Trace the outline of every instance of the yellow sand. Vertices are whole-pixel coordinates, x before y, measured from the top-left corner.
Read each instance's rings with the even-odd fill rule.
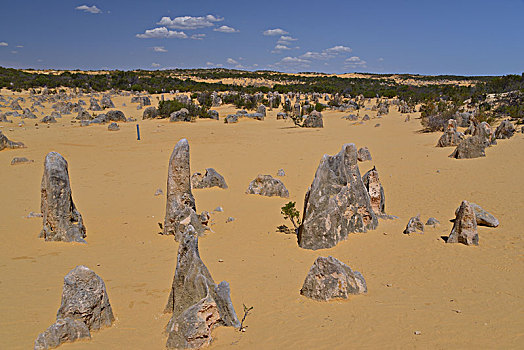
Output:
[[[470,160],[449,159],[452,148],[434,148],[440,134],[422,134],[415,113],[409,123],[392,108],[390,115],[358,125],[340,118],[344,113],[324,111],[324,129],[298,129],[289,121],[276,120],[276,111],[270,111],[265,121],[244,120],[232,125],[210,120],[199,120],[195,123],[170,123],[164,120],[139,121],[143,140],[136,141],[136,123],[120,123],[121,131],[107,132],[107,125],[83,127],[70,123],[71,115],[48,127],[27,119],[25,128],[2,122],[2,129],[11,140],[26,142],[26,149],[0,151],[1,214],[0,283],[0,349],[29,349],[38,335],[54,322],[60,300],[64,275],[78,264],[87,265],[104,279],[116,319],[114,326],[92,334],[92,340],[63,345],[61,349],[163,349],[167,338],[162,332],[170,317],[162,313],[174,274],[178,244],[172,238],[157,234],[165,213],[165,196],[153,196],[158,187],[165,192],[168,160],[175,142],[184,137],[190,141],[192,172],[213,167],[225,177],[230,189],[193,190],[199,211],[223,207],[225,212],[214,214],[213,232],[200,239],[200,255],[217,283],[226,279],[231,285],[233,303],[240,318],[243,303],[254,308],[246,321],[246,333],[224,327],[214,330],[211,349],[341,349],[356,348],[437,349],[522,348],[524,331],[523,196],[524,138],[521,133],[486,150],[487,157]],[[289,200],[244,194],[249,183],[257,174],[275,174],[280,167],[287,171],[283,180],[299,210],[323,153],[336,154],[344,142],[370,148],[374,161],[360,164],[361,175],[375,164],[386,192],[386,211],[400,219],[380,222],[378,230],[352,235],[333,249],[311,251],[298,248],[295,237],[275,232],[278,225],[285,223],[279,208]],[[40,185],[45,155],[50,151],[59,151],[68,161],[73,197],[87,228],[87,244],[45,242],[38,237],[43,221],[24,218],[29,212],[40,210]],[[333,256],[365,275],[369,293],[341,301],[315,302],[298,294],[309,268],[317,256]],[[446,245],[441,237],[450,234],[455,209],[464,198],[481,205],[501,220],[498,228],[479,227],[480,246]],[[420,213],[424,221],[432,215],[443,223],[437,229],[427,228],[425,234],[402,235],[407,219]],[[142,110],[137,111],[129,96],[112,99],[126,115],[141,119]],[[15,155],[36,160],[32,164],[8,165]],[[218,108],[222,116],[235,110],[232,106]],[[237,220],[226,224],[229,215]],[[374,117],[376,112],[364,111]]]

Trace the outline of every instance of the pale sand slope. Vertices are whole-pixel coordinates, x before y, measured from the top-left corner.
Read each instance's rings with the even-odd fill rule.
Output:
[[[143,141],[136,141],[135,123],[120,123],[121,131],[108,133],[107,126],[73,127],[67,117],[49,128],[29,126],[25,129],[3,123],[5,132],[12,140],[26,142],[27,149],[0,151],[1,214],[0,289],[0,349],[29,349],[37,335],[53,323],[59,306],[64,275],[77,265],[86,264],[104,279],[116,319],[114,326],[92,334],[92,341],[62,345],[61,349],[163,349],[167,338],[162,332],[170,316],[162,314],[174,273],[178,245],[172,238],[156,234],[165,213],[165,197],[153,195],[158,187],[165,191],[168,160],[175,143],[184,136],[190,142],[192,172],[212,167],[224,175],[230,189],[194,190],[198,209],[211,211],[220,204],[226,211],[214,215],[213,232],[200,239],[200,254],[217,283],[226,279],[231,285],[233,303],[240,318],[243,304],[255,307],[247,319],[245,333],[223,327],[215,330],[211,349],[267,349],[428,348],[521,348],[524,331],[523,301],[524,279],[522,217],[524,188],[522,183],[524,138],[521,133],[486,150],[487,158],[460,161],[448,158],[453,148],[434,148],[440,134],[419,134],[419,120],[404,123],[404,115],[393,112],[386,117],[355,126],[339,117],[344,113],[325,112],[325,129],[298,129],[289,121],[277,121],[273,110],[264,122],[245,120],[233,125],[204,119],[192,124],[140,120]],[[277,226],[284,223],[279,208],[289,200],[244,194],[249,183],[258,173],[275,175],[279,167],[287,171],[283,180],[299,209],[323,154],[336,154],[346,142],[369,147],[374,161],[359,164],[362,175],[375,164],[385,189],[387,212],[401,218],[394,221],[381,221],[377,230],[351,236],[335,248],[318,251],[300,250],[294,237],[274,232]],[[22,218],[30,211],[39,212],[43,160],[48,151],[58,151],[68,160],[74,200],[87,226],[87,244],[45,242],[38,238],[42,220]],[[341,301],[315,302],[298,294],[311,263],[319,256],[331,255],[364,274],[370,292]],[[446,245],[440,237],[449,235],[455,210],[463,199],[478,203],[497,216],[501,224],[497,229],[479,227],[480,246]],[[440,227],[409,236],[401,234],[409,218],[419,213],[424,221],[431,215],[443,222]],[[26,156],[36,162],[17,166],[8,165],[14,156]],[[141,116],[126,96],[126,116]],[[125,98],[113,99],[118,108]],[[231,223],[224,223],[229,215],[237,219]],[[222,108],[221,114],[235,110],[231,107]]]

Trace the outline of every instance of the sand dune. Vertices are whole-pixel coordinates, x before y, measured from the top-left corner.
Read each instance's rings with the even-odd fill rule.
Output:
[[[410,123],[392,109],[388,116],[358,126],[340,118],[344,113],[325,111],[323,129],[296,129],[291,121],[276,120],[276,111],[269,111],[265,121],[244,120],[232,125],[210,120],[199,120],[195,123],[170,123],[166,120],[139,120],[143,140],[136,141],[136,123],[120,123],[120,132],[107,132],[107,125],[83,127],[70,123],[71,116],[66,116],[50,127],[27,120],[24,128],[2,122],[2,129],[10,139],[24,142],[28,148],[0,152],[1,213],[0,296],[0,349],[30,349],[37,335],[54,321],[60,301],[63,277],[69,270],[83,263],[104,279],[117,323],[113,327],[94,333],[90,341],[62,345],[61,349],[164,349],[167,337],[162,333],[170,316],[162,313],[167,300],[176,263],[177,244],[172,238],[157,234],[165,213],[165,196],[153,196],[158,187],[165,191],[169,156],[175,143],[184,136],[189,140],[193,173],[212,166],[224,176],[230,189],[193,190],[199,212],[222,206],[225,212],[213,214],[213,230],[200,240],[200,254],[216,281],[228,280],[233,303],[240,317],[243,303],[254,308],[246,321],[246,333],[229,328],[217,328],[210,349],[265,349],[430,348],[521,348],[524,340],[524,305],[521,294],[524,287],[523,228],[524,188],[522,184],[524,137],[521,133],[486,150],[486,158],[459,160],[448,158],[452,148],[434,148],[440,134],[419,134],[420,124],[413,113]],[[282,167],[286,173],[282,180],[300,209],[322,154],[335,154],[348,141],[370,149],[374,161],[360,163],[361,174],[376,166],[386,193],[386,211],[400,218],[392,221],[381,220],[377,230],[353,235],[330,250],[310,251],[297,247],[296,237],[275,232],[277,226],[286,223],[279,210],[289,199],[260,197],[243,193],[256,174],[275,174]],[[45,242],[37,237],[42,226],[41,219],[24,218],[30,211],[39,212],[44,155],[50,151],[58,151],[68,160],[73,198],[85,221],[88,244]],[[369,292],[343,301],[316,302],[299,295],[299,290],[312,263],[319,256],[331,255],[364,274]],[[455,210],[463,199],[478,203],[501,220],[498,228],[479,227],[480,246],[447,245],[440,237],[449,235]],[[427,228],[424,235],[401,234],[409,218],[419,213],[424,220],[433,215],[443,224],[436,228]],[[142,110],[137,110],[128,97],[114,97],[113,101],[126,115],[141,119]],[[10,161],[18,155],[36,162],[11,167]],[[217,108],[222,116],[235,110],[232,106]],[[237,220],[226,224],[229,215]]]

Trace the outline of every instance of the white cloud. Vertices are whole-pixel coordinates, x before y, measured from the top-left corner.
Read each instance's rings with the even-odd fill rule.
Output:
[[[14,50],[10,52],[13,54],[17,54],[19,52]]]
[[[383,62],[384,60],[385,59],[381,57],[379,58],[378,59],[379,62]]]
[[[145,39],[148,38],[174,38],[185,39],[189,37],[182,31],[171,31],[169,30],[165,27],[158,27],[153,29],[147,30],[142,34],[137,34],[136,37]]]
[[[224,25],[217,28],[213,29],[215,31],[225,33],[232,33],[239,32],[239,30],[233,28],[225,25]]]
[[[321,52],[317,52],[309,51],[302,55],[301,54],[301,58],[317,60],[326,60],[331,59],[342,53],[348,53],[352,51],[351,48],[344,46],[338,45],[340,46],[336,46],[326,49],[322,50]]]
[[[278,44],[277,44],[271,52],[272,53],[279,53],[285,50],[291,50],[291,48],[286,45]]]
[[[190,38],[194,40],[204,40],[202,39],[206,37],[206,34],[192,34]]]
[[[297,65],[308,66],[310,62],[309,60],[303,59],[299,57],[292,57],[289,56],[285,57],[275,64],[278,65]]]
[[[224,18],[219,17],[211,15],[207,15],[199,17],[188,16],[176,17],[172,19],[169,17],[162,17],[160,21],[157,24],[165,26],[172,29],[183,29],[190,30],[209,27],[214,26],[214,23],[217,22],[223,21]]]
[[[157,46],[153,47],[153,50],[156,52],[160,52],[164,53],[169,51],[167,50],[166,50],[164,46]]]
[[[160,64],[156,63],[152,63],[151,66],[155,68],[157,68],[161,66]]]
[[[82,5],[77,7],[74,9],[90,13],[95,14],[101,13],[101,10],[94,5],[92,6],[84,5]]]
[[[330,53],[336,54],[343,53],[349,53],[353,50],[351,48],[344,46],[339,45],[331,48],[329,48],[323,51],[329,54]]]
[[[321,60],[325,60],[334,57],[325,52],[320,52],[322,53],[309,51],[299,57],[309,59]]]
[[[279,44],[288,44],[292,41],[294,41],[299,40],[290,36],[288,36],[282,35],[277,42]]]
[[[8,46],[8,43],[4,42],[0,42],[0,47],[3,47]]]
[[[263,32],[263,35],[267,36],[271,36],[282,35],[289,34],[289,33],[279,28],[275,28],[277,29],[270,29]]]
[[[344,61],[345,63],[345,67],[347,68],[366,67],[367,62],[359,57],[357,56],[353,56],[349,58],[348,58]]]
[[[225,61],[229,64],[239,64],[239,62],[231,58],[229,58]]]
[[[25,46],[21,45],[17,45],[16,48],[22,48]]]

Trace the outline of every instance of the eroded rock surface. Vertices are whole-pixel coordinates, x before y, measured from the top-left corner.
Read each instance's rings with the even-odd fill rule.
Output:
[[[448,238],[447,243],[461,243],[467,245],[478,245],[479,239],[477,229],[477,223],[475,213],[472,207],[469,202],[464,200],[459,208],[455,218],[454,225],[450,234]]]
[[[367,161],[371,161],[372,159],[371,153],[367,147],[363,147],[359,149],[358,148],[357,156],[357,160],[361,162]]]
[[[300,247],[313,250],[333,247],[340,241],[346,239],[349,233],[362,232],[376,228],[378,224],[377,218],[372,208],[369,195],[362,181],[357,162],[357,150],[354,144],[345,144],[337,155],[332,156],[324,155],[320,162],[312,184],[305,196],[303,222],[299,228],[298,237],[298,243]]]
[[[8,139],[7,136],[4,135],[0,129],[0,151],[5,149],[7,148],[11,149],[20,148],[25,148],[25,147],[24,143],[20,142],[15,142]]]
[[[46,155],[44,166],[44,172],[41,184],[41,211],[43,215],[43,228],[40,234],[40,238],[44,238],[47,241],[60,241],[71,242],[73,241],[85,243],[86,229],[83,223],[82,218],[73,201],[69,178],[67,161],[57,152],[51,152]]]
[[[186,139],[181,139],[175,146],[170,158],[168,169],[166,213],[164,223],[164,229],[163,233],[166,235],[174,235],[176,240],[180,241],[182,235],[188,225],[192,225],[198,234],[203,233],[205,229],[196,213],[196,207],[195,200],[191,192],[189,143]]]
[[[314,300],[327,301],[334,298],[340,298],[347,299],[350,294],[359,294],[368,292],[365,280],[361,273],[357,271],[353,271],[351,268],[332,256],[326,257],[318,257],[309,271],[300,291],[301,294]]]
[[[191,185],[193,189],[201,189],[214,187],[218,187],[224,189],[228,188],[227,184],[223,176],[216,171],[215,169],[211,168],[206,168],[205,174],[199,173],[194,173],[191,177]]]
[[[477,204],[470,202],[469,203],[469,204],[473,210],[475,215],[477,225],[492,227],[496,227],[500,224],[499,223],[498,219]],[[455,215],[458,215],[460,208],[459,206],[455,211]]]
[[[256,194],[264,196],[279,196],[285,198],[289,197],[289,193],[282,181],[274,178],[270,175],[261,175],[259,174],[249,185],[246,191],[247,194]]]
[[[382,184],[381,186],[378,172],[374,166],[373,168],[365,174],[362,179],[364,185],[367,190],[370,197],[371,205],[374,212],[377,216],[385,215],[385,196]]]
[[[114,320],[114,316],[112,310],[103,280],[95,273],[87,267],[81,265],[73,269],[65,276],[62,297],[61,305],[57,313],[56,322],[45,331],[38,336],[35,342],[34,349],[50,349],[58,346],[67,341],[74,341],[81,338],[90,338],[92,331],[111,326]]]
[[[438,141],[436,147],[445,147],[458,146],[460,142],[464,137],[462,133],[457,131],[457,122],[453,119],[448,120],[448,125],[445,131]]]
[[[177,264],[169,298],[164,312],[171,312],[172,316],[166,328],[169,335],[166,347],[171,348],[198,348],[209,343],[211,339],[211,330],[216,326],[221,325],[239,327],[240,324],[230,298],[230,291],[228,283],[224,281],[217,286],[207,268],[200,257],[198,247],[198,238],[194,229],[189,225],[186,229],[178,249]]]
[[[411,218],[410,219],[403,233],[405,234],[418,233],[424,233],[424,225],[421,220],[420,218],[420,214],[416,216]]]

